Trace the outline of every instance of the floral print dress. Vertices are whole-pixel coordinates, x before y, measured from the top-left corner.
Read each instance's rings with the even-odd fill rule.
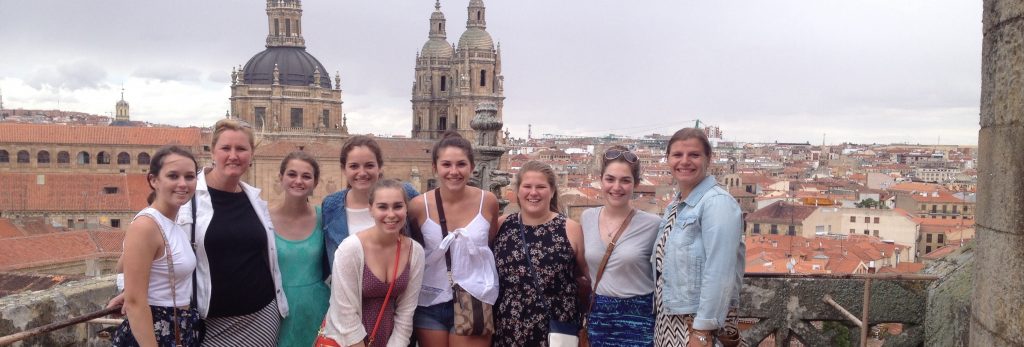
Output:
[[[495,306],[495,333],[493,337],[493,346],[546,346],[550,320],[579,325],[581,319],[577,300],[578,286],[575,280],[576,266],[575,255],[565,231],[566,219],[561,213],[548,222],[535,226],[524,226],[518,213],[509,216],[499,229],[495,242],[494,249],[499,280],[500,293]],[[524,249],[528,249],[529,257],[524,253]]]

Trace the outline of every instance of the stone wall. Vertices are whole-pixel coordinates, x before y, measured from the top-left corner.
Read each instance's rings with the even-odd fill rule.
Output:
[[[0,299],[0,335],[8,335],[103,309],[107,302],[115,293],[114,276],[103,276],[58,286],[48,290],[11,295]],[[72,346],[103,345],[109,345],[109,341],[102,341],[94,338],[103,326],[95,324],[78,324],[76,325],[45,334],[16,343],[11,346]]]

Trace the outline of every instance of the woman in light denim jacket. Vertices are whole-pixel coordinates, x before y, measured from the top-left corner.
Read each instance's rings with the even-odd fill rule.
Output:
[[[737,307],[745,262],[745,247],[743,242],[741,212],[739,206],[730,194],[716,183],[715,177],[707,175],[711,154],[710,143],[700,129],[686,128],[676,132],[670,139],[667,151],[667,161],[674,178],[678,183],[678,194],[667,208],[660,227],[652,260],[655,269],[656,287],[655,307],[657,316],[655,326],[655,346],[710,346],[719,344],[714,338],[717,330],[724,327],[726,316],[730,308]],[[692,318],[692,326],[688,326],[686,318]]]

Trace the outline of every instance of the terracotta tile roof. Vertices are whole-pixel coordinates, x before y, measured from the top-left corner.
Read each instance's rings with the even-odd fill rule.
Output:
[[[24,273],[2,272],[0,275],[0,297],[23,292],[44,290],[66,282],[76,281],[86,277],[84,276],[60,275],[32,274]]]
[[[115,229],[116,230],[104,231],[89,231],[90,236],[97,248],[98,252],[104,253],[121,254],[123,251],[123,243],[125,235],[125,230]]]
[[[784,224],[795,223],[800,223],[815,211],[818,207],[790,204],[781,201],[777,201],[763,208],[757,210],[747,215],[746,220],[749,224],[750,222],[765,223],[780,223]]]
[[[909,182],[904,182],[893,185],[888,188],[890,191],[921,192],[931,192],[939,190],[943,188],[940,185],[931,183]]]
[[[24,217],[15,221],[15,225],[24,234],[20,236],[36,235],[56,232],[60,231],[46,221],[46,219],[42,217]]]
[[[137,211],[148,205],[145,200],[150,190],[143,174],[89,174],[49,173],[45,174],[0,172],[0,210],[7,211]],[[104,188],[112,188],[117,191],[107,195]],[[41,175],[43,184],[38,183]]]
[[[917,273],[921,271],[925,267],[925,263],[899,262],[895,268],[890,266],[885,266],[878,268],[877,273]]]
[[[7,271],[30,267],[68,262],[92,258],[97,252],[97,247],[86,231],[74,231],[72,232],[57,233],[4,239],[0,240],[0,271]]]
[[[185,128],[157,127],[130,127],[88,126],[49,124],[34,124],[0,123],[0,143],[80,144],[117,145],[140,145],[161,146],[169,144],[177,144],[194,147],[199,145],[200,139],[200,129],[195,127]]]
[[[0,218],[0,238],[5,238],[25,236],[25,233],[12,223],[11,219]]]

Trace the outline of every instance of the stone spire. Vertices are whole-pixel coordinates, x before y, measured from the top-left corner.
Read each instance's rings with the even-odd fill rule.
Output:
[[[116,104],[115,118],[114,122],[127,122],[130,120],[129,115],[129,105],[124,99],[124,89],[122,85],[121,92],[121,98]]]
[[[486,29],[485,10],[486,12],[485,6],[482,0],[471,0],[467,8],[468,12],[467,28],[471,28],[475,27],[483,29]]]
[[[439,39],[446,40],[446,19],[443,13],[441,12],[439,0],[435,1],[435,2],[435,11],[431,14],[430,21],[431,28],[429,32],[429,38],[434,39]]]
[[[268,22],[269,30],[266,42],[266,47],[305,47],[304,39],[301,34],[301,16],[302,12],[300,0],[267,0],[266,5],[266,12],[268,16]]]

